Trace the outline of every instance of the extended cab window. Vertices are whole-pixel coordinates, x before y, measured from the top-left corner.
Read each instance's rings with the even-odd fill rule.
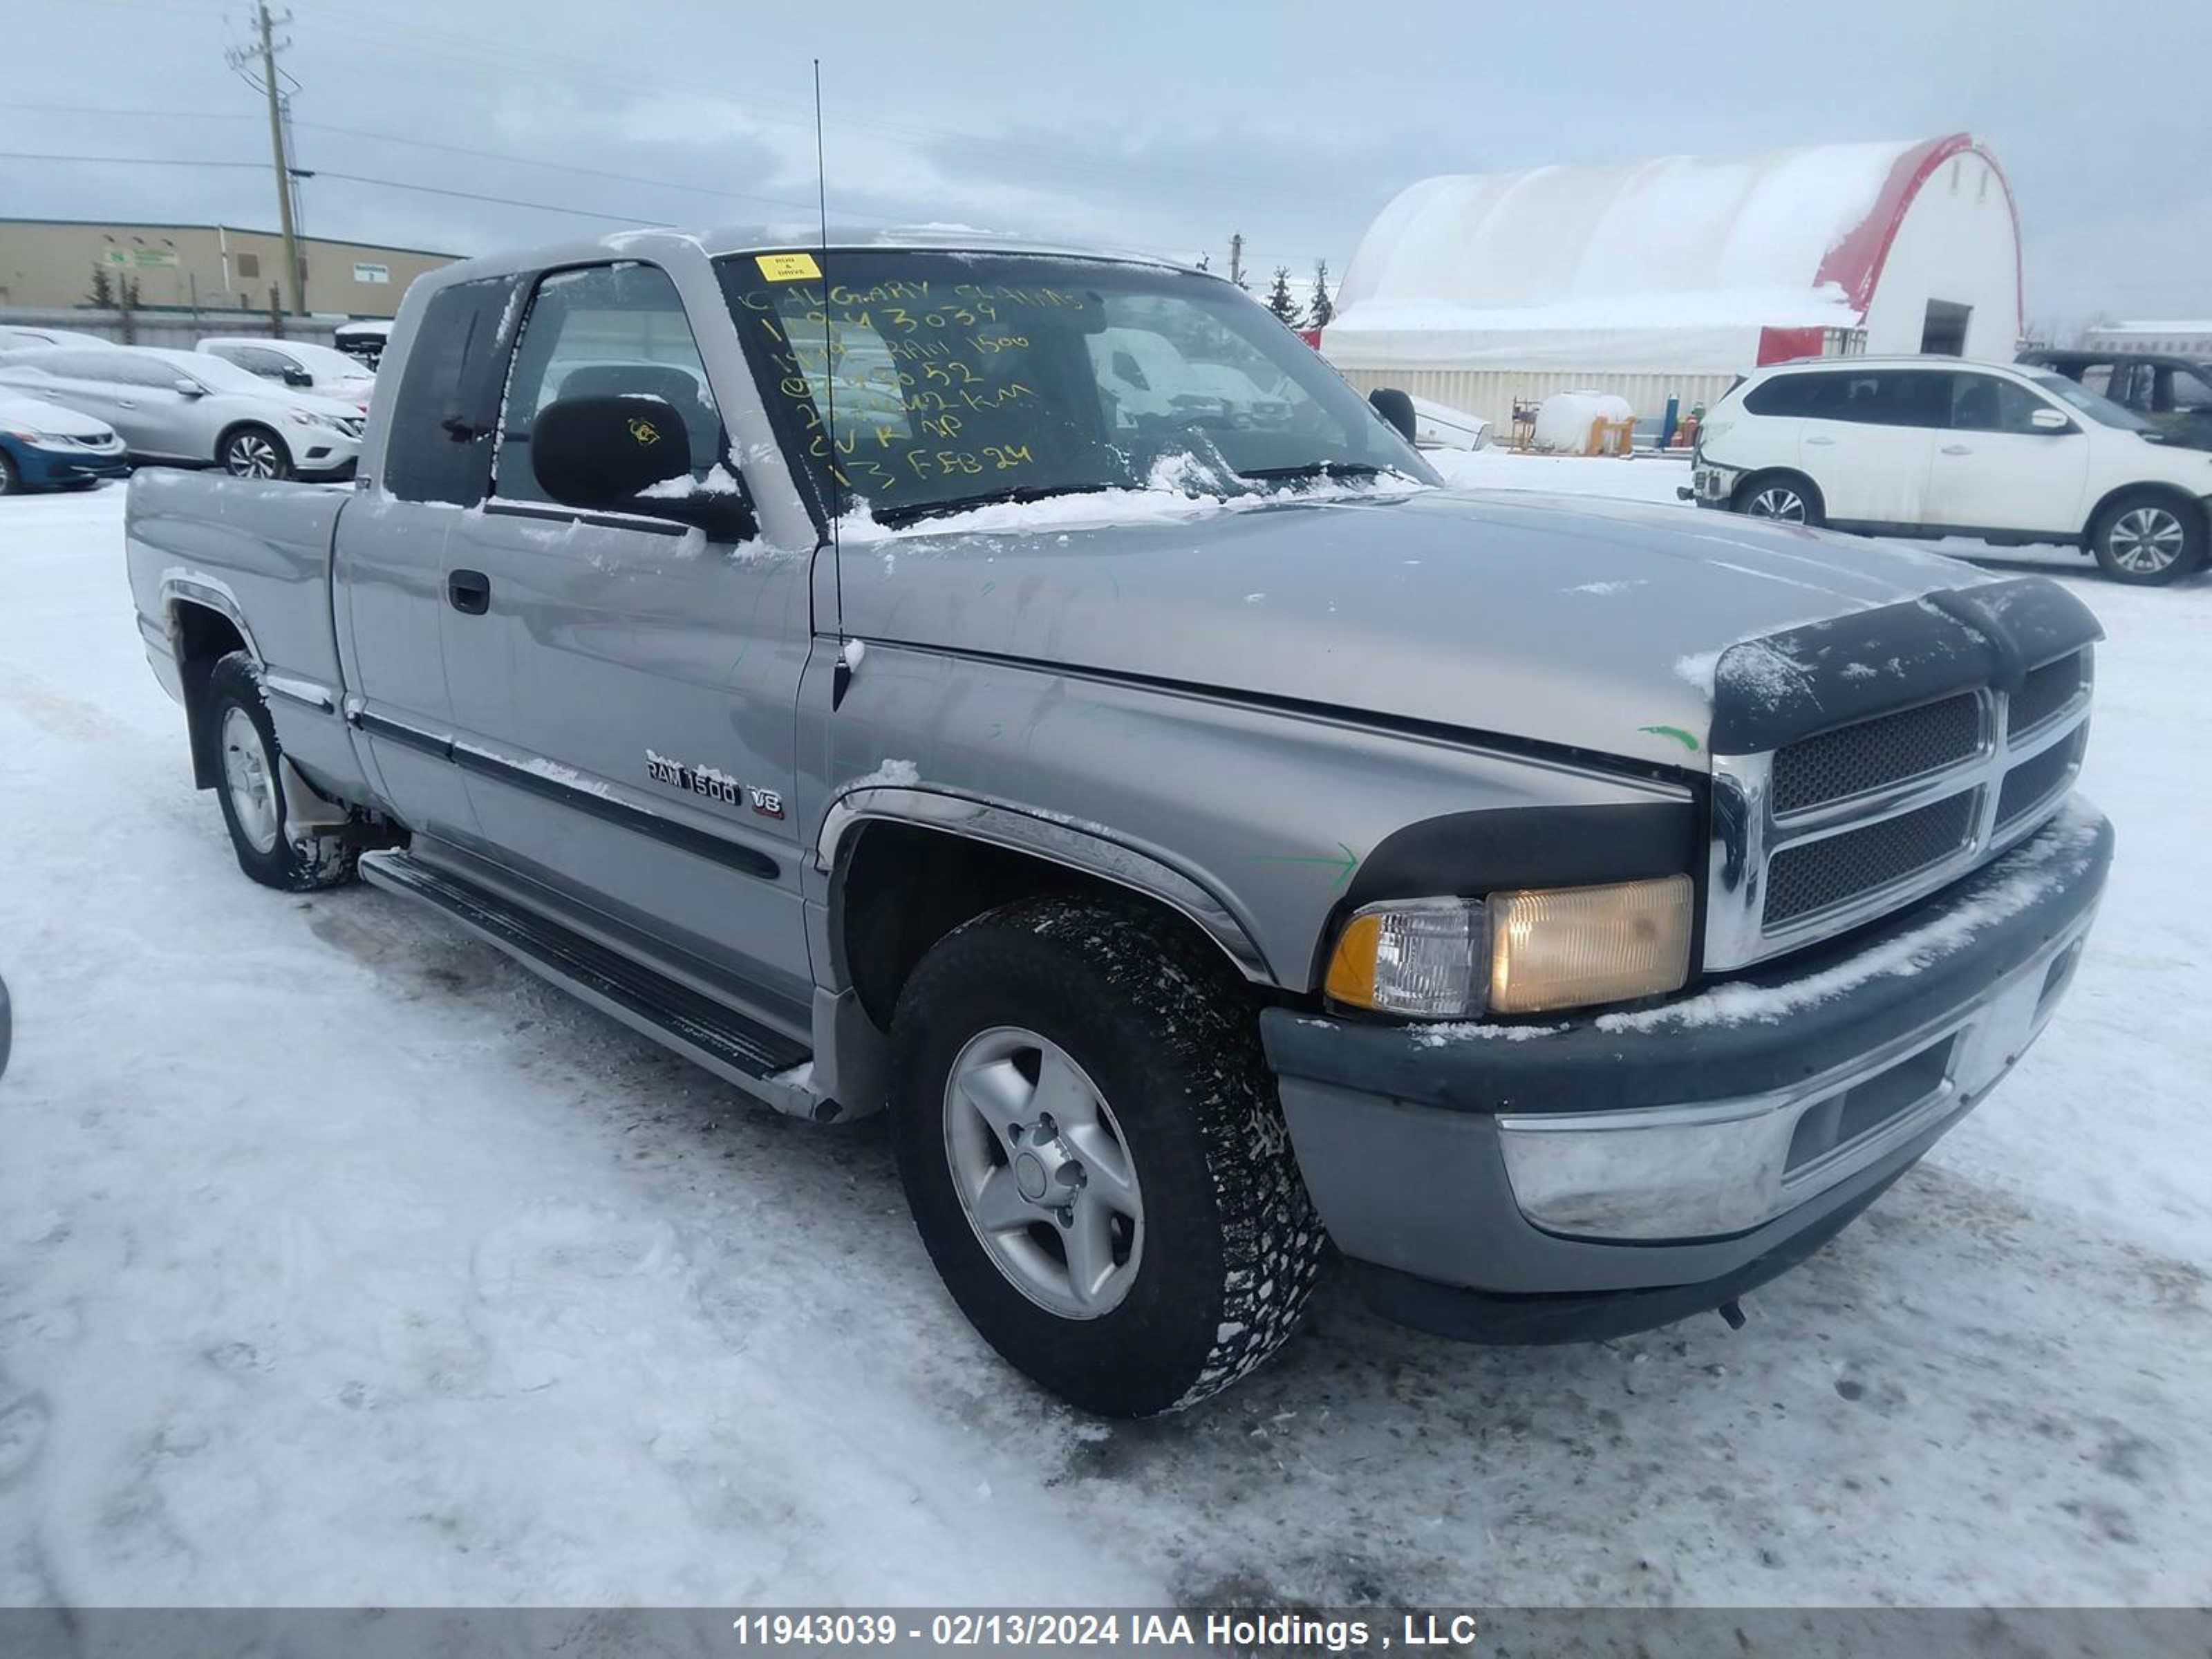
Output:
[[[551,499],[536,478],[530,458],[531,433],[539,411],[565,398],[641,394],[665,399],[678,413],[690,444],[690,472],[696,481],[725,461],[722,424],[696,343],[677,292],[665,273],[653,265],[629,263],[557,272],[544,278],[532,299],[519,339],[507,392],[495,473],[496,495],[506,500],[540,502]]]
[[[406,357],[402,381],[393,406],[383,465],[383,486],[392,495],[411,501],[473,505],[484,498],[501,388],[498,373],[501,325],[517,279],[504,276],[453,284],[434,294]]]

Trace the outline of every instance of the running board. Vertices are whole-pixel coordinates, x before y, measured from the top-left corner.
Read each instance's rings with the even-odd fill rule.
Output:
[[[374,885],[423,903],[575,996],[788,1115],[815,1120],[836,1115],[837,1107],[817,1097],[811,1086],[810,1050],[805,1044],[535,912],[402,851],[368,852],[359,860],[360,876]]]

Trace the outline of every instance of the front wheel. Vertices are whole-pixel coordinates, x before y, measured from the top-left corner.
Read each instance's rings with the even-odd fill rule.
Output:
[[[21,475],[11,458],[3,451],[0,451],[0,496],[14,494],[22,490],[24,486]]]
[[[1807,526],[1817,526],[1824,522],[1824,503],[1817,488],[1800,476],[1786,473],[1758,474],[1739,486],[1733,501],[1735,510],[1746,515]]]
[[[273,432],[256,426],[236,429],[225,436],[216,458],[226,471],[234,477],[281,479],[291,476],[289,456],[281,439]]]
[[[245,875],[262,884],[286,891],[308,891],[340,884],[353,876],[358,851],[336,835],[296,835],[288,823],[285,788],[279,764],[281,752],[253,660],[244,652],[234,652],[217,662],[210,674],[200,715],[213,739],[218,763],[217,796],[239,864]]]
[[[2203,515],[2169,497],[2146,492],[2123,496],[2108,506],[2100,515],[2090,533],[2091,548],[2101,568],[2115,580],[2132,585],[2164,585],[2177,580],[2198,567],[2204,559],[2206,531]]]
[[[936,945],[909,981],[894,1018],[894,1143],[904,1188],[923,1242],[961,1310],[1006,1361],[1074,1405],[1106,1416],[1142,1417],[1197,1402],[1245,1375],[1290,1336],[1316,1277],[1326,1241],[1294,1164],[1250,1006],[1235,979],[1174,924],[1127,907],[1065,897],[1015,903],[969,923]]]

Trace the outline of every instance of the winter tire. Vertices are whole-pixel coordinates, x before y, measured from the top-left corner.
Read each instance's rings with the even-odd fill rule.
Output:
[[[217,761],[217,796],[240,868],[253,881],[282,890],[299,893],[346,882],[354,873],[357,851],[336,836],[295,836],[288,831],[281,754],[252,658],[242,652],[234,652],[217,662],[210,675],[200,714]]]
[[[21,492],[25,488],[20,474],[11,459],[3,452],[0,452],[0,496]]]
[[[2130,585],[2154,586],[2172,583],[2191,573],[2203,562],[2207,532],[2203,514],[2172,498],[2154,492],[2136,492],[2116,499],[2100,514],[2090,534],[2091,549],[2102,569],[2113,580]]]
[[[1197,1403],[1251,1370],[1291,1334],[1317,1274],[1326,1241],[1297,1170],[1243,987],[1176,926],[1127,906],[1049,897],[1013,904],[964,925],[933,946],[902,994],[894,1020],[893,1140],[905,1192],[923,1241],[957,1304],[987,1340],[1012,1365],[1079,1407],[1113,1417],[1142,1417]]]
[[[218,462],[229,475],[241,477],[280,479],[290,477],[292,470],[289,453],[281,438],[274,432],[260,426],[240,427],[225,434],[217,453]]]
[[[1735,510],[1745,515],[1816,527],[1824,521],[1824,501],[1818,489],[1799,474],[1776,472],[1754,475],[1738,487],[1733,502]]]

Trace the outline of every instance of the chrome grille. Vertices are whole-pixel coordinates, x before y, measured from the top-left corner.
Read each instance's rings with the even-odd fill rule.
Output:
[[[2008,712],[2008,733],[2016,738],[2035,729],[2071,703],[2085,686],[2085,658],[2078,652],[2030,671],[2019,691],[2013,695]]]
[[[1978,817],[1978,792],[1969,790],[1912,811],[1826,838],[1784,848],[1769,863],[1764,923],[1769,930],[1856,898],[1942,862],[1968,845]]]
[[[2032,670],[2013,697],[1989,687],[1883,714],[1760,754],[1714,756],[1714,839],[1709,878],[1704,965],[1708,971],[1744,965],[1840,933],[1933,892],[2033,832],[2062,802],[2084,752],[2094,665],[2086,648]]]
[[[2006,776],[2000,793],[1996,822],[2000,831],[2008,828],[2069,782],[2076,769],[2086,732],[2077,728],[2063,739],[2018,765]]]
[[[1869,791],[1940,770],[1976,753],[1982,744],[1982,704],[1977,694],[1966,693],[1833,730],[1784,747],[1775,754],[1772,779],[1773,810],[1778,817],[1862,794]]]

